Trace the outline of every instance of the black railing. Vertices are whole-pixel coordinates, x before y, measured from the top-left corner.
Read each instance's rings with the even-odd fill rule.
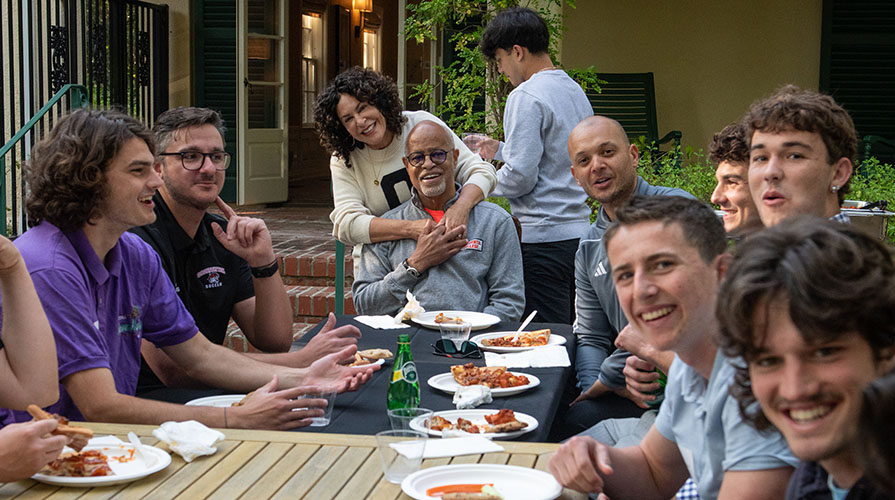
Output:
[[[67,83],[83,84],[88,89],[92,107],[118,107],[151,126],[157,116],[168,107],[168,7],[131,0],[0,0],[0,90],[0,144],[5,144]],[[39,140],[65,110],[66,106],[53,108],[8,154],[4,185],[7,217],[10,232],[17,235],[26,229],[21,205],[23,198],[22,170],[33,144]]]

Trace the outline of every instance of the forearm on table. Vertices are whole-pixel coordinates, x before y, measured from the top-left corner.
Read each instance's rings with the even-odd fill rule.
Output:
[[[606,483],[604,491],[610,498],[628,498],[664,500],[673,497],[689,475],[676,444],[668,440],[653,426],[648,432],[639,445],[625,448],[610,448],[610,455],[612,460],[613,474],[604,476]]]
[[[280,387],[293,385],[300,374],[297,370],[260,362],[224,347],[213,344],[200,333],[184,343],[161,348],[179,366],[183,368],[191,379],[197,380],[209,386],[245,392],[254,390],[268,382],[275,375],[280,376]],[[284,384],[284,380],[291,380],[291,384]]]

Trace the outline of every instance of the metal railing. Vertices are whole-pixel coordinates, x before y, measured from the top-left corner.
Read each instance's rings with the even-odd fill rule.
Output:
[[[7,156],[19,142],[27,137],[47,113],[69,93],[69,108],[73,109],[87,106],[89,102],[89,95],[85,86],[77,84],[66,84],[5,144],[0,149],[0,206],[5,210],[3,222],[0,226],[0,234],[7,236],[9,232],[10,215],[13,223],[13,233],[24,231],[22,224],[15,224],[19,220],[23,220],[19,212],[23,211],[21,200],[17,200],[12,211],[7,206]],[[21,190],[13,190],[13,196],[24,197]]]

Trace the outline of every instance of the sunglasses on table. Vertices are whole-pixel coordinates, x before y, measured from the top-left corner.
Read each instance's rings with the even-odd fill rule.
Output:
[[[445,339],[440,339],[431,346],[435,349],[434,355],[443,356],[451,358],[482,358],[482,351],[478,345],[469,341],[463,341],[458,350],[452,341]]]

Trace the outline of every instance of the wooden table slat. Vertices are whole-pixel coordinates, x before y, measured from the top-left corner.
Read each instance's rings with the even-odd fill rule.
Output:
[[[192,500],[198,498],[206,498],[216,491],[220,486],[240,471],[242,467],[258,453],[266,445],[261,442],[243,442],[232,451],[211,470],[180,493],[176,498],[183,500]]]
[[[241,443],[234,441],[224,441],[216,444],[217,450],[215,454],[198,458],[188,464],[178,455],[172,456],[172,464],[176,461],[187,466],[182,467],[174,474],[168,478],[146,496],[147,500],[168,500],[173,498],[210,470]]]
[[[383,478],[381,465],[381,461],[378,450],[373,449],[363,464],[357,470],[336,497],[336,500],[355,500],[361,498],[366,498],[376,486]]]
[[[214,496],[216,500],[238,499],[261,476],[276,463],[288,452],[292,445],[287,443],[269,443],[246,463],[242,464],[234,474],[215,491]]]
[[[329,470],[320,479],[314,487],[309,492],[306,496],[308,499],[321,500],[326,500],[334,498],[357,470],[361,467],[364,462],[370,455],[373,449],[364,447],[357,447],[355,448],[349,448]]]
[[[249,488],[242,497],[245,500],[265,499],[269,498],[289,480],[301,466],[305,464],[309,458],[321,447],[317,445],[299,445],[291,445],[291,449],[274,465]]]
[[[322,475],[334,464],[347,448],[343,446],[321,446],[314,454],[292,477],[282,488],[280,488],[272,498],[284,500],[293,500],[297,498],[303,498],[308,491],[314,486]]]

